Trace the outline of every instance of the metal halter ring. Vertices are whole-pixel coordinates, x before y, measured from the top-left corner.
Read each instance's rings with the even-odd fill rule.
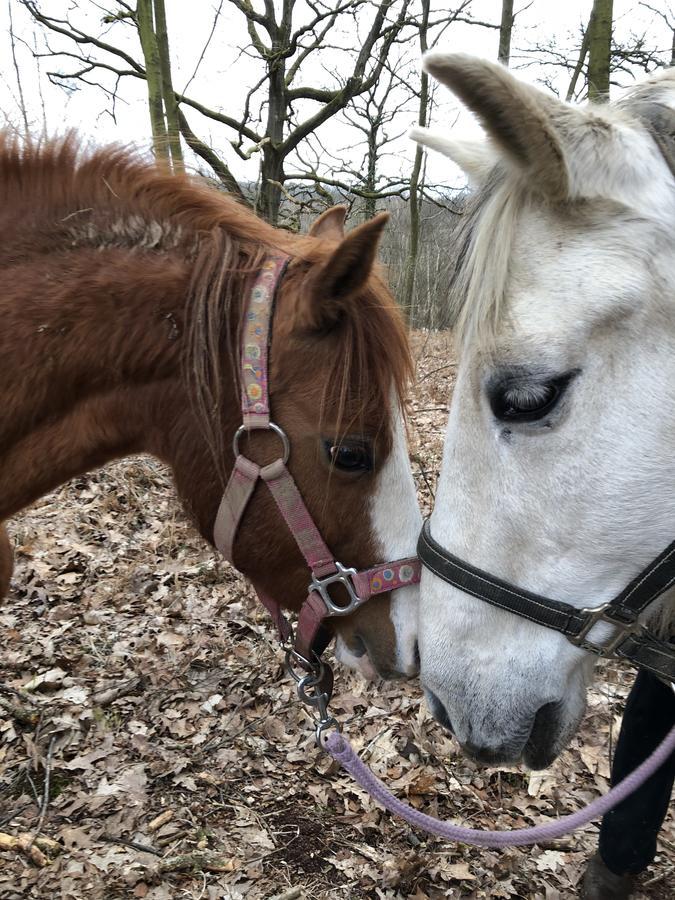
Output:
[[[234,435],[232,445],[235,458],[240,455],[239,444],[241,437],[246,433],[256,430],[271,430],[281,439],[283,449],[282,460],[284,465],[287,463],[290,455],[290,443],[286,434],[282,428],[273,422],[270,422],[265,425],[257,425],[253,426],[243,425],[239,426]]]

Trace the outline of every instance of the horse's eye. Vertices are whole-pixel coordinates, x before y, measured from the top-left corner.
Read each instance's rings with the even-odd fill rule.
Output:
[[[576,372],[571,372],[561,376],[547,380],[537,381],[531,378],[508,378],[495,383],[489,390],[490,406],[495,417],[502,421],[511,422],[530,422],[540,420],[546,416],[556,407],[569,383]]]
[[[324,445],[330,464],[341,471],[350,472],[358,472],[371,471],[373,467],[372,451],[369,445],[363,441],[351,440],[335,443],[329,440],[325,440]]]

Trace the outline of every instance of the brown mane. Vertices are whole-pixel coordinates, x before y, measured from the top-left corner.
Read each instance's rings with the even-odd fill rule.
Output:
[[[223,359],[222,334],[228,330],[229,314],[270,248],[290,254],[295,261],[311,265],[327,259],[332,247],[324,241],[285,232],[268,225],[235,200],[196,177],[170,174],[132,150],[117,146],[94,149],[83,147],[72,134],[62,139],[21,142],[8,134],[0,135],[0,208],[11,211],[22,225],[10,252],[15,261],[23,246],[34,248],[38,232],[41,244],[48,246],[137,247],[146,250],[176,250],[195,260],[190,288],[189,350],[184,366],[207,438],[220,460],[223,439],[212,412],[220,406],[224,386],[238,376],[235,353]],[[412,368],[404,327],[399,313],[380,278],[372,278],[366,303],[355,307],[340,329],[340,346],[334,350],[334,376],[331,380],[351,421],[359,413],[347,404],[348,394],[387,404],[392,381],[402,402]]]

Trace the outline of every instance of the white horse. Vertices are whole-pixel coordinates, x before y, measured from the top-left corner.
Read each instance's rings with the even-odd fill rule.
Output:
[[[461,231],[454,287],[459,363],[431,529],[432,537],[455,555],[519,587],[584,609],[610,600],[675,538],[675,179],[668,161],[675,131],[675,71],[665,71],[629,93],[619,104],[572,107],[516,79],[503,67],[467,56],[434,52],[425,56],[424,67],[478,115],[489,137],[486,143],[462,142],[416,128],[413,138],[460,164],[476,189]],[[475,599],[425,571],[421,588],[420,625],[421,678],[435,716],[453,731],[468,753],[489,762],[523,760],[533,768],[548,765],[566,744],[582,717],[594,657],[556,632]],[[661,612],[673,615],[675,593],[666,593]],[[600,622],[588,636],[603,639],[612,627]]]

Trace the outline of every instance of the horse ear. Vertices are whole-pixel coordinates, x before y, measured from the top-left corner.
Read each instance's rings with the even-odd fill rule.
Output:
[[[485,141],[454,140],[433,132],[426,128],[416,127],[410,130],[409,136],[412,140],[449,158],[464,171],[473,187],[479,187],[486,181],[489,174],[498,161],[497,155],[492,147]]]
[[[344,229],[344,223],[347,212],[346,206],[338,205],[330,208],[323,212],[312,224],[308,232],[310,236],[323,238],[329,240],[342,240],[345,234]]]
[[[478,116],[486,130],[496,143],[520,169],[524,170],[542,192],[553,200],[565,200],[569,192],[569,178],[559,135],[555,127],[554,114],[563,111],[568,115],[576,111],[539,90],[518,80],[503,66],[463,54],[450,54],[434,51],[423,56],[423,68],[456,94],[462,102]]]
[[[382,232],[389,217],[388,213],[382,213],[355,228],[345,236],[326,261],[314,267],[308,278],[299,307],[299,326],[314,331],[328,331],[335,327],[349,308],[350,304],[364,288],[372,273]]]

